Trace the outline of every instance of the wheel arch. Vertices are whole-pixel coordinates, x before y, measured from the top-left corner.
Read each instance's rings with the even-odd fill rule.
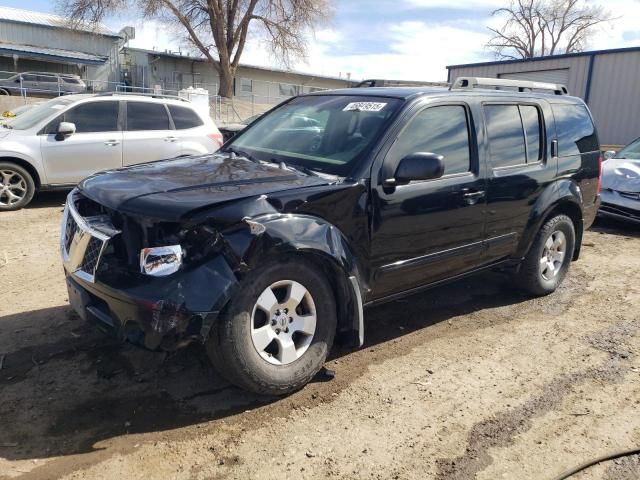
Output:
[[[32,177],[34,181],[37,190],[39,190],[42,184],[40,177],[37,171],[33,165],[27,161],[23,159],[17,157],[5,156],[0,156],[0,162],[13,163],[25,169]]]
[[[554,216],[561,214],[567,215],[571,219],[574,226],[576,238],[574,252],[572,260],[576,261],[579,257],[583,234],[584,226],[581,189],[574,181],[566,180],[555,184],[539,197],[538,203],[532,210],[528,225],[519,244],[517,255],[518,258],[523,258],[531,247],[537,233],[548,220]]]
[[[306,260],[315,266],[324,275],[332,289],[336,303],[336,311],[338,320],[337,331],[349,337],[355,332],[360,340],[363,336],[362,299],[366,288],[357,259],[347,239],[337,227],[317,217],[306,215],[279,214],[247,219],[243,222],[247,228],[230,236],[225,236],[230,248],[234,253],[240,277],[250,275],[253,270],[269,259],[295,256]]]

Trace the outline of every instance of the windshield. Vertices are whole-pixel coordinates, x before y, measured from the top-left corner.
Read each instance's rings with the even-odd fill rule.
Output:
[[[284,162],[335,175],[346,176],[357,162],[376,141],[392,116],[403,102],[398,99],[379,97],[351,96],[312,95],[296,98],[273,111],[261,117],[228,145],[229,148],[246,152],[256,159],[274,162]]]
[[[10,128],[18,130],[24,130],[32,127],[41,121],[61,111],[62,110],[76,100],[68,97],[66,98],[62,98],[54,99],[37,106],[23,113],[10,122],[9,127]]]
[[[616,154],[614,158],[631,159],[640,159],[640,139],[638,139],[633,142],[625,147]]]

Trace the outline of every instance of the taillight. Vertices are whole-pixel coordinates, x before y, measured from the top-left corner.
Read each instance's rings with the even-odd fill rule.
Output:
[[[221,146],[224,142],[223,141],[223,137],[222,133],[218,132],[213,132],[215,133],[207,134],[207,137],[211,139],[219,145],[217,146]]]
[[[600,194],[601,189],[602,177],[602,172],[603,168],[602,167],[603,161],[603,157],[601,154],[599,157],[598,163],[599,161],[598,168],[599,168],[597,186],[597,194]]]

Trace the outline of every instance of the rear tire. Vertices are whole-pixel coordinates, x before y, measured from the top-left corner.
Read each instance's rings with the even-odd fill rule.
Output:
[[[539,231],[516,276],[516,281],[520,288],[538,296],[548,295],[556,290],[565,277],[574,253],[575,243],[575,229],[573,223],[567,215],[557,215],[547,221]]]
[[[9,90],[5,89],[0,89],[0,96],[10,96],[11,94],[11,92]]]
[[[259,394],[284,395],[299,389],[309,382],[323,365],[332,346],[335,334],[337,321],[335,300],[329,283],[313,264],[302,259],[296,258],[282,261],[272,262],[251,273],[219,318],[207,342],[207,351],[216,370],[230,382],[242,388]]]
[[[10,211],[22,209],[31,201],[35,193],[35,184],[34,180],[27,170],[22,167],[10,162],[0,162],[0,211]]]

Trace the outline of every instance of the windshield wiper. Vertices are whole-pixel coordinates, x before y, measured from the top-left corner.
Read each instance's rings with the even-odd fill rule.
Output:
[[[293,164],[288,164],[283,161],[275,159],[276,158],[272,158],[268,161],[272,163],[278,164],[280,168],[284,170],[289,169],[295,170],[306,174],[310,176],[320,176],[318,173],[307,167]]]
[[[231,153],[237,156],[246,158],[255,163],[260,163],[260,161],[250,154],[244,151],[237,149],[233,147],[229,146],[222,151],[225,153]]]

